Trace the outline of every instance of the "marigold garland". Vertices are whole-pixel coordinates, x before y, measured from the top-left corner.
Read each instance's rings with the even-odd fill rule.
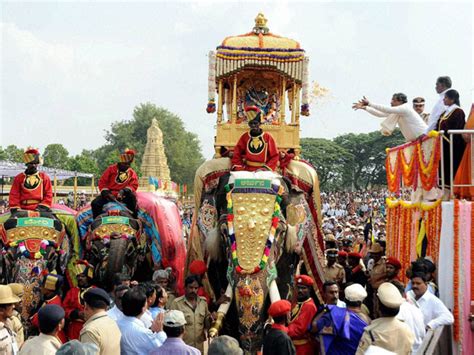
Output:
[[[428,191],[437,185],[438,169],[440,161],[440,141],[436,138],[432,138],[435,139],[433,145],[433,149],[431,153],[429,161],[427,165],[425,165],[422,146],[422,143],[419,143],[418,150],[419,169],[419,174],[423,189]]]
[[[454,303],[453,311],[454,321],[454,340],[459,342],[460,334],[460,330],[459,307],[459,289],[460,285],[459,280],[459,224],[459,200],[455,199],[454,202],[454,238],[453,243],[454,251],[453,274],[453,281]]]
[[[404,150],[400,150],[398,155],[399,155],[401,161],[403,182],[405,186],[410,187],[416,184],[417,170],[417,166],[415,157],[417,156],[417,145],[415,145],[409,162],[406,161]]]
[[[400,184],[399,157],[398,159],[399,154],[398,150],[396,153],[395,162],[393,169],[391,168],[390,157],[390,153],[387,153],[385,164],[387,179],[387,183],[389,191],[396,193],[399,192]]]

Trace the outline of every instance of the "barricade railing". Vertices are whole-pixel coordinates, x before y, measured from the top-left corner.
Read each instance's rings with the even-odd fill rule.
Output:
[[[438,186],[442,191],[443,195],[452,199],[454,198],[454,191],[456,187],[474,187],[474,144],[470,144],[471,174],[469,184],[455,184],[455,175],[453,163],[453,156],[454,150],[453,143],[455,135],[469,135],[470,141],[474,143],[474,130],[449,130],[445,131],[433,132],[414,141],[387,149],[386,167],[387,173],[387,183],[390,192],[396,194],[406,190],[413,191],[419,189],[423,189],[427,191],[432,187]],[[449,144],[449,159],[445,156],[443,148],[443,141]],[[445,171],[444,166],[449,161],[449,175],[445,177]],[[430,139],[433,143],[426,149],[425,144],[429,144]],[[449,176],[449,181],[449,185],[445,182]],[[423,188],[428,186],[428,190]],[[447,190],[449,187],[449,195]],[[427,161],[424,160],[428,157]]]
[[[463,129],[461,130],[448,130],[447,133],[449,136],[448,141],[449,139],[450,163],[450,199],[454,199],[454,187],[474,187],[474,130],[470,129]],[[470,179],[470,184],[455,184],[454,181],[455,175],[454,177],[453,156],[454,151],[453,142],[453,135],[468,135],[470,144],[470,157],[471,161],[470,168],[471,169],[470,174],[471,174]]]
[[[427,331],[425,336],[421,345],[416,353],[418,355],[449,355],[453,354],[453,345],[452,326],[441,326],[433,330],[431,328]]]

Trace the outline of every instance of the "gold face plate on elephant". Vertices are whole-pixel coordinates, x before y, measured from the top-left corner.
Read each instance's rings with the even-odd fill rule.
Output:
[[[273,213],[276,200],[276,196],[268,193],[232,193],[232,200],[235,218],[234,221],[234,229],[237,247],[237,255],[240,265],[245,272],[252,272],[260,263],[269,234],[272,222]]]
[[[8,242],[16,242],[25,240],[36,239],[40,241],[42,240],[46,240],[61,244],[63,238],[65,234],[64,226],[61,231],[56,230],[54,226],[54,220],[49,218],[37,217],[29,217],[27,218],[18,218],[17,224],[15,228],[12,228],[6,231],[7,239]]]

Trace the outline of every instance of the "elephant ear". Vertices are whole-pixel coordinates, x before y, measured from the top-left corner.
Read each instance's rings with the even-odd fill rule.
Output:
[[[222,257],[221,252],[220,243],[221,239],[219,229],[217,226],[210,230],[204,242],[205,248],[208,254],[210,259],[216,261],[220,261],[221,257]]]

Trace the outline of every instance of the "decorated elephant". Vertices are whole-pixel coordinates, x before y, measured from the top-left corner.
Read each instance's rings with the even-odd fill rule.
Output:
[[[292,179],[288,171],[284,177],[272,172],[231,172],[227,169],[219,169],[226,166],[225,157],[207,162],[198,170],[195,185],[202,187],[189,250],[189,260],[199,258],[205,260],[209,265],[208,277],[211,289],[209,293],[216,296],[224,292],[233,301],[220,306],[217,320],[210,332],[213,336],[219,331],[230,334],[238,339],[245,351],[253,353],[260,349],[268,304],[281,298],[292,299],[294,277],[301,261],[303,269],[316,279],[315,296],[321,301],[322,280],[321,267],[324,257],[317,210],[314,203],[310,201],[313,191],[305,191],[301,180]],[[302,162],[296,162],[291,168],[294,173],[297,168],[316,173],[312,167]]]
[[[123,204],[112,202],[104,206],[104,213],[93,220],[90,207],[86,207],[78,213],[77,222],[82,242],[83,256],[94,268],[94,283],[110,289],[115,273],[125,273],[140,281],[150,280],[154,269],[171,267],[173,276],[177,283],[178,291],[182,293],[184,278],[184,268],[186,251],[182,234],[182,228],[176,204],[153,193],[145,192],[137,192],[137,199],[139,210],[136,220]]]
[[[39,306],[41,294],[40,287],[45,274],[50,273],[67,274],[68,264],[78,245],[74,242],[77,238],[77,230],[75,226],[73,212],[66,208],[53,209],[53,212],[19,211],[12,216],[8,213],[0,216],[0,233],[1,237],[0,246],[1,250],[0,257],[0,283],[4,284],[11,283],[20,283],[24,285],[24,291],[21,306],[21,316],[26,323],[28,331],[28,321],[33,311]]]

